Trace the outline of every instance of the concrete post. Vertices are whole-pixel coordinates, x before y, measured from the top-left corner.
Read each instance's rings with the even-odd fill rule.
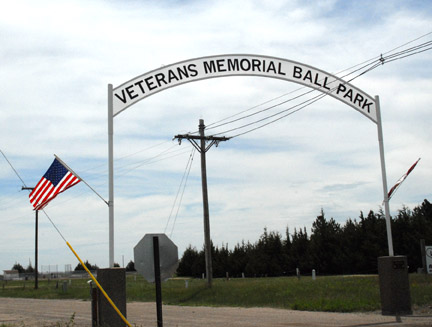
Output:
[[[386,257],[378,257],[378,265],[379,279],[382,314],[385,315],[412,314],[411,303],[410,290],[408,274],[407,257],[405,256],[390,256]]]
[[[123,315],[126,317],[126,274],[124,268],[106,268],[106,269],[97,269],[97,279],[108,295]],[[100,326],[113,327],[124,326],[125,324],[121,317],[117,313],[99,290],[98,293],[98,321]]]

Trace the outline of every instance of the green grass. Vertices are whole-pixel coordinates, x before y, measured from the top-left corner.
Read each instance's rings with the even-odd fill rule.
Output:
[[[266,307],[318,311],[351,312],[380,310],[380,303],[378,277],[373,275],[370,276],[341,276],[319,277],[314,281],[309,277],[304,277],[299,280],[294,277],[233,279],[214,279],[212,289],[207,289],[205,280],[197,279],[188,279],[188,289],[183,279],[172,279],[162,284],[163,300],[164,304],[196,306],[226,306],[249,307]],[[50,299],[77,299],[90,300],[90,289],[86,279],[72,279],[70,285],[67,279],[68,287],[65,293],[62,287],[63,281],[49,281],[39,280],[39,289],[34,291],[34,281],[25,281],[4,282],[0,290],[0,297],[12,297]],[[412,303],[414,307],[432,306],[432,276],[412,274],[410,278]],[[147,283],[141,276],[127,276],[127,301],[155,302],[155,289],[154,284]]]

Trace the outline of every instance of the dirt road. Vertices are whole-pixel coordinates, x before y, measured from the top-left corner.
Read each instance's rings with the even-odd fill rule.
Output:
[[[163,322],[165,327],[242,327],[263,326],[267,327],[300,326],[343,326],[347,327],[378,326],[427,326],[432,327],[432,316],[427,314],[397,317],[391,316],[382,316],[379,312],[371,313],[333,313],[307,312],[277,309],[259,308],[224,308],[163,306]],[[74,326],[91,326],[91,310],[89,301],[75,300],[49,300],[0,298],[0,325],[21,327],[36,326],[66,326],[74,314]],[[156,326],[156,309],[154,303],[143,303],[135,302],[127,304],[127,317],[132,326]]]

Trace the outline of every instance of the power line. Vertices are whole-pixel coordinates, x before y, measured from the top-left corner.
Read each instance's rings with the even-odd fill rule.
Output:
[[[190,163],[188,171],[187,173],[185,182],[183,187],[182,194],[181,194],[179,203],[177,207],[176,216],[175,214],[173,225],[171,230],[170,237],[171,238],[173,233],[176,222],[178,216],[182,201],[185,190],[187,183],[188,178],[191,170],[193,158],[192,156],[191,165]],[[194,147],[194,151],[195,153],[195,149]]]
[[[408,53],[430,46],[432,43],[432,41],[428,41],[421,44],[406,49],[390,55],[385,56],[388,58],[391,58]]]
[[[208,129],[213,129],[219,127],[232,123],[245,119],[272,109],[283,104],[293,101],[313,92],[318,92],[314,89],[312,89],[299,95],[286,100],[248,115],[232,120],[222,124],[216,125]],[[306,101],[292,107],[283,110],[277,113],[248,124],[243,125],[238,128],[243,128],[267,119],[271,118],[305,103],[311,100],[306,100]],[[341,77],[343,78],[352,74],[374,63],[370,63],[363,66]],[[378,60],[378,63],[375,63],[370,69],[374,69],[381,64]],[[232,129],[221,133],[213,134],[216,135],[230,132],[236,129]],[[348,81],[351,81],[361,75],[361,74],[355,77]],[[296,90],[300,90],[306,87],[302,87],[302,88]],[[334,89],[329,92],[331,93]],[[295,112],[299,110],[293,111]]]
[[[164,155],[164,153],[162,153],[151,158],[149,158],[143,161],[132,168],[128,169],[123,169],[123,171],[122,172],[117,174],[117,176],[124,176],[137,169],[143,166],[144,165],[154,164],[154,163],[173,158],[184,154],[189,152],[189,150],[178,149],[178,150],[171,151],[166,153],[165,154],[168,154],[175,153],[171,155],[166,157],[160,158],[159,157],[163,155]]]
[[[386,63],[402,59],[409,56],[430,50],[432,49],[431,45],[432,41],[428,41],[421,44],[385,57],[382,55],[377,59],[371,62],[366,60],[367,64],[360,67],[355,70],[350,72],[342,77],[343,78],[348,76],[362,69],[366,69],[347,81],[350,82],[359,77],[369,72]],[[328,94],[321,94],[291,107],[250,123],[245,124],[239,127],[230,129],[223,132],[214,134],[217,135],[227,133],[253,125],[282,114],[283,113],[292,110],[297,107],[302,106],[297,109],[285,115],[247,131],[238,134],[232,137],[235,137],[246,134],[266,126],[294,113],[308,106],[326,96]],[[300,95],[256,112],[230,121],[225,123],[214,126],[212,128],[220,127],[228,124],[242,120],[267,111],[280,105],[302,97],[316,90],[311,90]],[[328,93],[334,92],[334,89],[329,91]],[[432,34],[432,33],[425,34],[427,35]]]
[[[137,154],[157,147],[165,144],[170,142],[169,140],[167,141],[161,142],[155,145],[147,147],[143,149],[139,150],[135,152],[118,158],[115,160],[120,160],[133,156],[137,155]]]
[[[328,95],[326,94],[319,94],[319,95],[302,103],[304,105],[286,114],[271,121],[254,128],[230,137],[233,138],[244,135],[251,132],[259,129],[269,125],[282,119],[290,115],[295,113],[316,102],[326,96]],[[295,107],[291,107],[289,110],[293,109]],[[281,112],[286,112],[287,110],[283,111]],[[253,125],[254,124],[258,122],[254,122]],[[264,118],[267,119],[270,117],[266,117],[268,118]],[[247,124],[249,125],[253,124],[252,123],[251,124]],[[261,121],[265,120],[263,119]],[[279,114],[281,113],[276,113]]]
[[[245,116],[232,120],[228,122],[211,127],[208,129],[212,129],[216,128],[232,123],[248,118],[267,111],[272,109],[276,107],[294,100],[299,98],[310,93],[314,92],[315,90],[313,90],[313,89],[294,97],[277,104],[271,106],[261,110]],[[214,134],[216,135],[221,134],[223,133],[217,133],[219,134]]]
[[[194,156],[196,149],[192,146],[192,150],[185,168],[178,190],[169,215],[164,231],[165,234],[172,216],[172,214],[181,190],[183,185],[183,190],[181,195],[176,214],[172,228],[171,232],[171,236],[172,234],[177,217],[182,200],[185,189],[189,174],[191,169]],[[183,183],[184,180],[184,185]]]
[[[261,125],[252,129],[246,131],[232,136],[232,138],[236,137],[241,136],[269,125],[278,121],[292,114],[297,112],[318,101],[330,94],[337,88],[333,87],[328,93],[321,93],[313,97],[293,106],[261,119],[241,126],[221,133],[227,133],[250,126],[264,121],[282,114],[288,111],[292,111],[284,115]],[[351,81],[376,68],[382,65],[377,63],[371,67],[355,76],[346,82],[351,82]],[[312,90],[313,92],[317,92],[316,90]],[[345,75],[347,76],[352,73]]]
[[[171,153],[169,152],[177,146],[173,144],[168,148],[167,148],[155,155],[136,162],[131,162],[123,164],[124,165],[117,166],[116,170],[119,171],[123,171],[121,170],[127,169],[127,167],[134,165],[137,167],[135,168],[131,168],[131,170],[135,169],[147,163],[152,161],[152,160],[163,156],[167,153]],[[174,152],[179,150],[177,149],[178,150],[174,150]]]
[[[307,88],[304,86],[301,87],[289,92],[261,103],[252,107],[218,121],[208,124],[207,129],[213,129],[224,124],[220,124],[220,123],[232,118],[236,117],[246,112],[248,112],[261,106],[296,92],[305,88]],[[338,72],[333,75],[337,76],[347,71],[351,72],[341,77],[342,78],[346,77],[355,72],[368,66],[375,62],[379,62],[383,55],[379,56],[376,56],[367,60]],[[385,55],[390,53],[407,45],[419,40],[432,34],[432,32],[429,32],[394,48],[388,51],[383,53]],[[359,66],[363,66],[355,70],[351,70]],[[238,118],[233,121],[237,121],[244,118]],[[268,108],[258,112],[262,112],[271,108]],[[193,134],[199,133],[198,131],[190,133]],[[280,103],[282,104],[288,102],[289,100]],[[277,106],[277,104],[270,107],[273,108]],[[247,117],[254,115],[255,114],[251,114],[246,116]],[[217,124],[221,125],[215,126]],[[423,45],[419,45],[418,47]]]
[[[209,124],[207,127],[208,129],[212,129],[234,122],[253,116],[260,113],[264,112],[291,101],[313,92],[317,91],[313,89],[305,92],[299,95],[286,100],[248,115],[235,119],[225,123],[221,124],[220,123],[229,119],[237,116],[243,113],[248,112],[261,106],[268,103],[299,91],[308,87],[303,86],[277,97],[273,98],[262,103],[245,110],[213,123]],[[362,65],[363,66],[355,70],[351,71],[347,74],[340,77],[343,78],[352,74],[374,63],[375,62],[379,62],[380,57],[378,56],[355,65],[351,67],[334,74],[335,76],[339,75],[344,72],[352,69]],[[193,134],[198,132],[194,132]]]
[[[432,49],[432,45],[431,47],[411,53],[409,53],[403,56],[400,56],[400,57],[389,60],[386,60],[386,62],[390,62],[402,59],[410,56],[424,52]]]

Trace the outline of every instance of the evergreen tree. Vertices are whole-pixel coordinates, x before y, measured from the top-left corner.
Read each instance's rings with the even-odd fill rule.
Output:
[[[283,239],[282,246],[282,264],[283,274],[286,275],[291,274],[295,272],[295,264],[291,254],[292,254],[292,243],[289,231],[289,229],[287,226],[286,231],[286,237],[284,241]]]
[[[348,219],[344,226],[342,228],[341,245],[341,249],[343,253],[343,261],[342,269],[340,273],[347,274],[355,274],[361,271],[362,254],[359,250],[363,241],[361,237],[360,230],[360,226],[356,220]]]
[[[294,228],[294,233],[292,239],[291,254],[293,262],[295,266],[295,269],[298,268],[302,271],[311,271],[312,268],[312,264],[310,256],[310,242],[305,226],[304,229],[300,229],[298,232]]]
[[[313,264],[317,272],[321,274],[333,274],[339,272],[343,267],[343,255],[341,239],[341,229],[339,224],[332,218],[328,221],[325,218],[323,209],[312,225],[312,232],[310,240],[310,251]]]
[[[371,210],[366,218],[365,218],[361,212],[360,219],[360,228],[359,230],[362,241],[359,249],[362,258],[360,264],[358,273],[362,274],[377,273],[377,257],[389,255],[388,254],[387,235],[385,218],[381,211],[381,214],[376,214]]]
[[[230,276],[237,277],[241,277],[243,272],[244,274],[245,272],[245,268],[248,261],[248,255],[249,249],[251,246],[249,242],[248,242],[247,246],[242,240],[242,243],[235,246],[233,250],[229,252],[228,262],[230,269]]]
[[[224,246],[223,243],[221,248],[220,250],[217,246],[216,248],[212,254],[213,264],[213,276],[216,277],[225,277],[227,271],[230,275],[232,273],[229,264],[229,258],[230,254],[228,249],[228,245]]]

